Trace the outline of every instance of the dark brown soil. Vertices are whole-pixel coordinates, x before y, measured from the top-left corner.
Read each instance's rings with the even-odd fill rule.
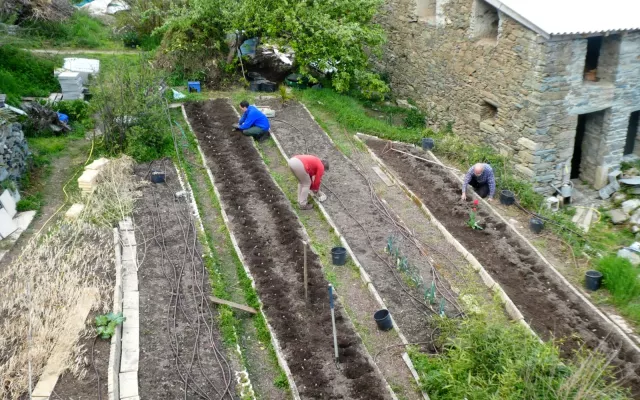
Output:
[[[625,384],[632,388],[635,396],[640,396],[640,356],[612,331],[603,320],[567,288],[559,280],[533,252],[518,238],[512,235],[505,224],[488,212],[479,209],[480,224],[486,228],[481,231],[472,230],[466,224],[471,205],[471,199],[464,203],[460,201],[461,184],[452,175],[441,168],[393,151],[384,152],[385,141],[371,139],[366,142],[422,201],[441,222],[479,261],[510,297],[536,332],[545,339],[555,338],[563,340],[558,343],[565,356],[569,357],[583,343],[594,350],[604,339],[604,351],[608,353],[621,349],[614,363],[623,370],[620,375],[624,377]],[[426,156],[425,152],[407,146],[404,151],[414,152],[422,157]]]
[[[323,205],[371,278],[376,289],[382,297],[391,314],[403,333],[410,342],[427,342],[431,340],[432,330],[430,320],[431,313],[421,304],[412,299],[407,292],[421,300],[424,293],[407,287],[402,276],[396,269],[385,262],[388,258],[383,251],[391,235],[398,241],[401,251],[418,270],[424,282],[430,286],[433,278],[428,260],[417,249],[402,238],[398,229],[391,220],[376,208],[371,196],[371,190],[365,179],[336,147],[304,108],[298,103],[291,103],[284,107],[279,107],[276,101],[269,101],[269,105],[277,110],[276,118],[272,123],[273,134],[290,157],[297,154],[313,154],[329,161],[330,169],[323,177],[321,189],[329,196]],[[446,314],[453,317],[456,313],[447,301]],[[443,291],[449,289],[446,282],[438,281],[438,288]]]
[[[287,199],[272,180],[250,138],[231,131],[232,124],[238,121],[232,106],[225,99],[202,103],[192,103],[185,105],[191,124],[206,155],[231,223],[231,228],[254,278],[267,318],[274,329],[301,396],[310,399],[386,399],[390,397],[384,386],[384,380],[377,374],[365,356],[366,352],[339,304],[336,308],[336,321],[339,349],[339,365],[334,364],[331,322],[326,281],[323,276],[318,258],[312,252],[309,256],[309,304],[304,303],[302,257],[300,244],[303,239],[299,223]]]
[[[51,396],[51,400],[67,399],[80,400],[98,399],[98,380],[94,368],[94,364],[100,377],[100,389],[102,398],[106,400],[108,393],[108,366],[110,351],[110,340],[97,339],[94,349],[93,358],[93,363],[91,354],[94,337],[92,335],[81,340],[79,344],[86,350],[86,374],[84,379],[78,379],[70,373],[66,373],[60,377]],[[92,325],[97,313],[92,312],[87,319]]]
[[[215,310],[208,300],[211,290],[208,273],[203,263],[190,207],[185,197],[175,199],[174,194],[182,190],[178,182],[176,172],[171,161],[164,160],[137,166],[135,172],[141,179],[149,181],[149,170],[165,171],[166,183],[145,185],[142,189],[142,195],[136,204],[134,214],[139,265],[140,329],[139,391],[147,399],[206,399],[235,398],[235,378],[232,371],[236,366],[231,365],[216,329]]]

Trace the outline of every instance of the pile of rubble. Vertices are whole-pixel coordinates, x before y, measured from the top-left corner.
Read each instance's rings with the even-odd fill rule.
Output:
[[[14,181],[18,181],[27,168],[27,162],[30,155],[26,139],[23,133],[21,124],[17,123],[0,124],[0,182],[9,179]]]

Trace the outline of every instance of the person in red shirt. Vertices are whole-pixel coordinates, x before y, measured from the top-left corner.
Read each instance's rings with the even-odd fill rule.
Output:
[[[307,202],[309,193],[320,201],[326,200],[326,195],[319,190],[324,172],[329,170],[328,160],[324,160],[312,155],[296,155],[288,160],[288,164],[291,170],[298,180],[298,204],[301,210],[308,210],[313,208],[312,204]]]

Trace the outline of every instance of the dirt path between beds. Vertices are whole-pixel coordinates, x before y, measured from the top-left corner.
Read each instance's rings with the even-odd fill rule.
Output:
[[[450,173],[444,172],[442,168],[393,151],[384,151],[385,141],[370,139],[366,143],[422,201],[441,222],[479,261],[502,287],[537,333],[545,339],[555,338],[562,339],[558,343],[565,357],[570,357],[583,343],[592,350],[600,346],[606,355],[620,350],[613,364],[621,368],[620,376],[624,378],[622,383],[632,388],[635,397],[640,396],[640,356],[608,326],[606,322],[569,289],[565,287],[538,257],[518,238],[511,235],[506,225],[488,212],[480,209],[479,218],[485,229],[481,231],[472,230],[466,224],[470,207],[470,199],[465,203],[460,202],[460,184]],[[402,150],[414,153],[422,157],[429,157],[421,150],[406,146]],[[403,146],[394,145],[397,149]]]
[[[207,164],[211,168],[234,234],[252,274],[268,320],[274,329],[301,396],[305,398],[360,399],[390,399],[384,380],[369,362],[365,350],[339,304],[336,309],[336,321],[340,359],[339,366],[334,363],[330,316],[326,281],[323,276],[318,258],[312,252],[309,256],[309,304],[304,303],[302,256],[299,246],[303,238],[299,223],[286,198],[272,180],[250,138],[230,131],[230,126],[238,120],[232,106],[225,100],[220,99],[203,103],[190,103],[185,106],[190,122],[207,158]]]

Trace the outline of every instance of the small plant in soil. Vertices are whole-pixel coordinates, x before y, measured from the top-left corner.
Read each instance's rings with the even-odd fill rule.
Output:
[[[482,230],[483,228],[478,223],[476,215],[477,215],[477,207],[479,203],[479,202],[476,198],[473,202],[473,206],[472,209],[469,214],[469,220],[467,221],[467,225],[473,229],[476,230]]]
[[[96,330],[99,337],[103,339],[110,339],[115,333],[115,328],[120,324],[124,322],[125,318],[122,313],[109,313],[107,314],[99,315],[95,317],[96,326]]]

